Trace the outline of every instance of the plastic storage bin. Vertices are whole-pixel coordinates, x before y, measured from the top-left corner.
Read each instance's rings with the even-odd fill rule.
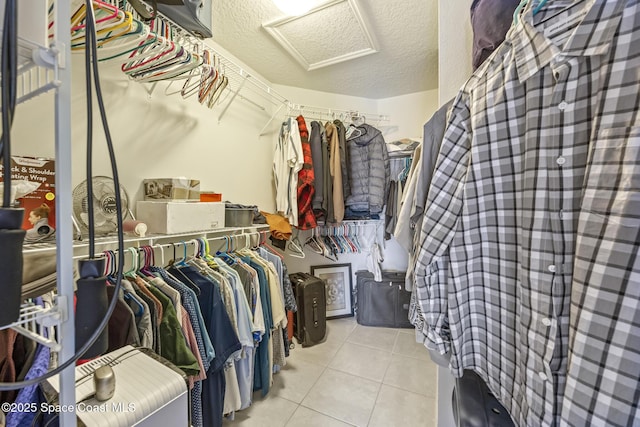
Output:
[[[249,208],[234,208],[226,207],[225,212],[225,227],[247,227],[253,225],[253,209]]]

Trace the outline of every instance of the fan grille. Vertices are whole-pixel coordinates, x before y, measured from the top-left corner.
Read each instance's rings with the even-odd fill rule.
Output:
[[[115,232],[117,228],[117,212],[115,186],[113,179],[103,176],[97,176],[92,178],[93,192],[93,197],[89,197],[87,193],[87,181],[84,181],[73,189],[73,214],[76,221],[81,227],[83,232],[88,232],[89,218],[88,213],[90,200],[93,200],[94,216],[94,225],[96,234],[101,235],[106,235]],[[128,196],[123,186],[120,186],[120,191],[122,202],[122,211],[119,213],[124,220],[127,216],[129,203]]]

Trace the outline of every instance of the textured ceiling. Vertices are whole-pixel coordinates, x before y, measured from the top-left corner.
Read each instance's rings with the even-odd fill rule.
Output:
[[[337,2],[336,7],[331,7],[301,19],[278,23],[284,16],[270,0],[215,0],[213,10],[214,40],[223,47],[273,83],[335,93],[378,99],[437,88],[438,79],[437,0],[355,0],[371,34],[377,52],[330,65],[326,62],[360,51],[364,52],[371,48],[370,41],[359,28],[353,28],[357,22],[348,14],[347,1]],[[262,25],[275,22],[280,33],[289,45],[287,50]],[[318,6],[330,2],[315,0]],[[319,64],[320,68],[313,69],[313,64]]]

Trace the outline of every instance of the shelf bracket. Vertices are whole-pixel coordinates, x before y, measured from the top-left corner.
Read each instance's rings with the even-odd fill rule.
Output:
[[[264,136],[266,130],[269,125],[275,118],[281,110],[285,105],[284,103],[281,103],[279,107],[277,109],[272,115],[264,126],[261,130],[260,132],[260,136]]]

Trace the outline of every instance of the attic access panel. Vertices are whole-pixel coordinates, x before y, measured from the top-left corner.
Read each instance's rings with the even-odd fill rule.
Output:
[[[263,28],[294,58],[308,71],[318,69],[378,52],[378,48],[375,38],[358,6],[357,0],[335,0],[318,7],[300,16],[283,18],[264,24]]]

